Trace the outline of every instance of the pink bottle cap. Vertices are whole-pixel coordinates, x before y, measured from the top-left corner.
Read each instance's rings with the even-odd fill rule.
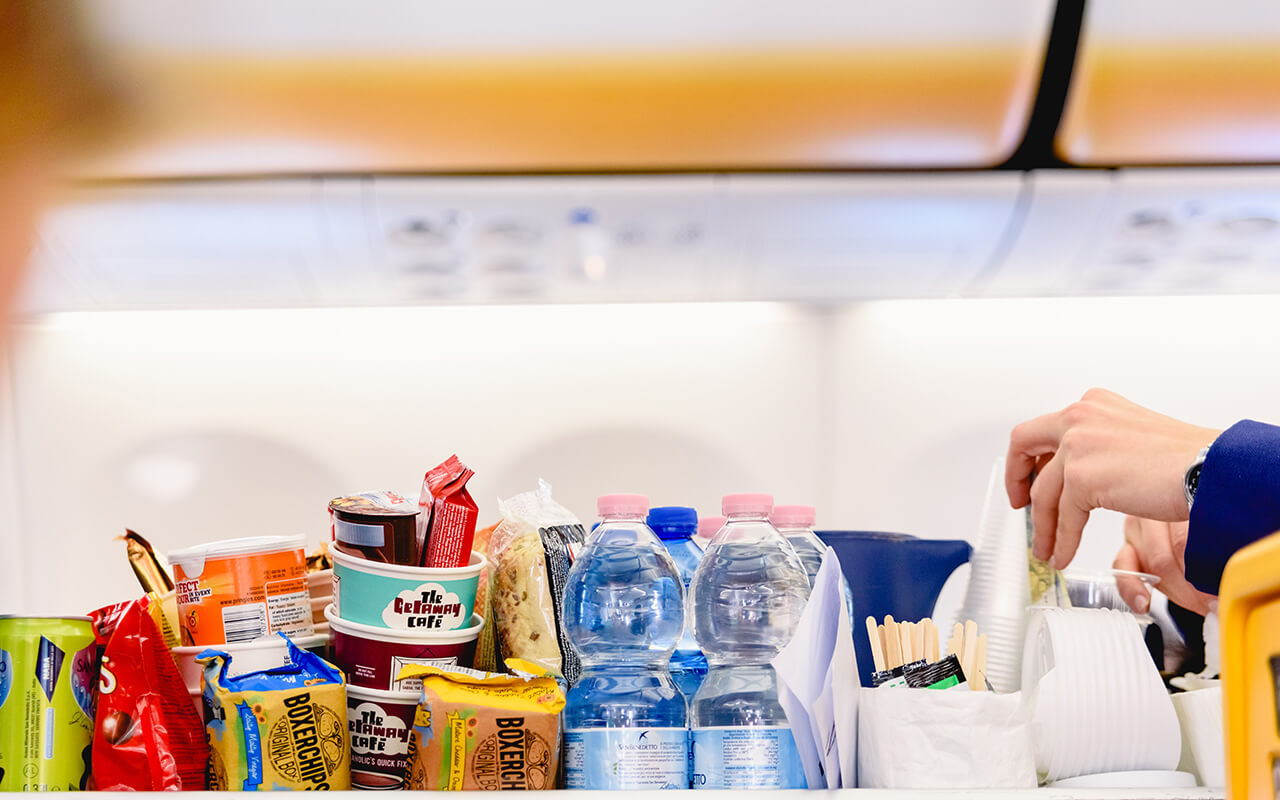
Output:
[[[770,514],[770,521],[774,526],[799,527],[811,528],[814,524],[816,517],[815,508],[811,506],[797,505],[780,505],[773,508]]]
[[[726,518],[721,516],[703,518],[699,520],[697,534],[698,538],[710,539],[725,525]]]
[[[773,507],[773,499],[772,495],[760,493],[726,494],[722,499],[722,513],[727,516],[737,514],[768,514]]]
[[[643,516],[649,511],[649,501],[647,496],[638,494],[609,494],[600,496],[597,501],[597,509],[600,516],[624,515],[635,516]]]

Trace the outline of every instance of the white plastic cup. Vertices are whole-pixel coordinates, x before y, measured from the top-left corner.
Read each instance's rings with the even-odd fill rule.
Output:
[[[1225,786],[1225,750],[1221,685],[1215,687],[1196,690],[1173,695],[1172,700],[1177,714],[1183,742],[1182,757],[1177,769],[1195,774],[1200,785],[1217,788]]]
[[[1131,615],[1113,610],[1043,608],[1033,614],[1026,633],[1021,686],[1030,703],[1038,769],[1049,782],[1090,774],[1141,770],[1170,771],[1178,764],[1180,744],[1176,713]]]

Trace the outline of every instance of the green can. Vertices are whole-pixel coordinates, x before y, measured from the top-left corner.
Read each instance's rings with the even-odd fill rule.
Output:
[[[98,675],[98,656],[92,622],[89,617],[34,617],[0,616],[0,791],[49,791],[86,790],[90,777],[90,759]]]

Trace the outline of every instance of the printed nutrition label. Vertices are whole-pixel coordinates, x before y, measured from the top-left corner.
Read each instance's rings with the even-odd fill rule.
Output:
[[[567,730],[565,736],[566,789],[688,789],[688,731],[683,728],[597,728]]]
[[[305,578],[274,581],[265,584],[266,603],[271,633],[282,631],[288,633],[299,632],[310,627],[312,614],[310,606],[310,598]]]
[[[389,689],[393,691],[404,691],[422,692],[422,678],[408,678],[396,681],[394,676],[398,675],[403,667],[410,665],[430,665],[442,667],[453,667],[457,665],[457,657],[433,658],[420,658],[392,655],[390,674],[392,680]]]
[[[807,784],[791,730],[786,727],[727,727],[723,728],[699,728],[692,731],[694,761],[693,788],[721,789],[806,788]]]

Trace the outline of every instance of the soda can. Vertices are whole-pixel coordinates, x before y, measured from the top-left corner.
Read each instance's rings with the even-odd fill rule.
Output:
[[[98,676],[98,655],[92,622],[89,617],[38,617],[0,616],[0,791],[60,791],[88,789]]]

